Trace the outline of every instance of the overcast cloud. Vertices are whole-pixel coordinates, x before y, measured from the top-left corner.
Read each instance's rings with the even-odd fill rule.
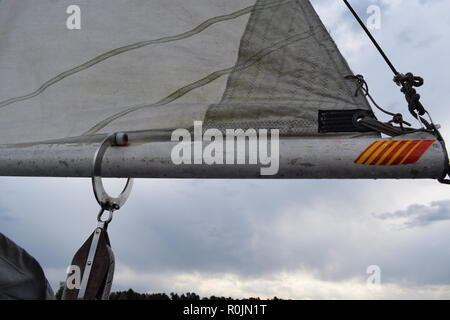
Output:
[[[148,180],[138,179],[127,205],[116,214],[109,231],[117,262],[114,290],[129,289],[152,292],[193,291],[202,295],[251,296],[293,298],[450,298],[450,208],[449,187],[430,181],[239,181],[217,180]],[[89,179],[21,178],[0,178],[0,231],[24,247],[42,264],[54,288],[65,278],[65,269],[77,249],[94,229],[98,207],[92,193]],[[450,26],[450,2],[435,0],[377,0],[371,1],[353,1],[362,17],[371,3],[382,7],[381,29],[373,32],[401,72],[411,71],[425,78],[426,84],[420,91],[424,102],[438,123],[443,124],[443,135],[450,140],[450,113],[446,104],[450,99],[446,77],[450,72],[448,57],[450,45],[446,32]],[[314,5],[355,73],[364,74],[374,96],[385,107],[395,111],[406,111],[403,98],[392,81],[392,74],[360,29],[341,1],[315,0]],[[366,286],[366,268],[377,264],[382,269],[382,287],[376,291]],[[124,181],[112,181],[110,187],[118,191]]]

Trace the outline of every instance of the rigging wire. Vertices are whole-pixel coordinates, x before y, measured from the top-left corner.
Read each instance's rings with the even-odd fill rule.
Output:
[[[389,66],[393,73],[396,75],[400,74],[396,69],[392,62],[390,60],[387,56],[384,51],[373,36],[359,16],[348,1],[347,0],[343,0],[346,5],[349,9],[355,18],[361,26],[368,36],[377,49],[384,59]]]

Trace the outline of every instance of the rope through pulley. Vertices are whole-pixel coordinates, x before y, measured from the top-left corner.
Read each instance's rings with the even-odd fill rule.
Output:
[[[357,88],[355,92],[355,98],[361,91],[365,96],[369,98],[373,105],[382,112],[390,116],[392,116],[392,120],[387,123],[391,124],[394,123],[399,125],[401,130],[400,134],[406,133],[405,130],[404,125],[411,126],[411,124],[403,119],[403,115],[400,113],[393,113],[382,108],[375,100],[371,95],[369,91],[369,88],[367,83],[362,75],[349,75],[344,78],[348,80],[353,80],[356,82]]]

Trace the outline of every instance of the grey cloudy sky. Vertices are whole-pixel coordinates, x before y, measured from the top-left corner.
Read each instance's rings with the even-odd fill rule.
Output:
[[[146,180],[138,179],[127,205],[118,213],[110,227],[110,237],[117,261],[114,290],[132,288],[139,291],[160,292],[180,292],[193,291],[203,295],[251,296],[293,298],[450,298],[450,207],[449,188],[432,181],[253,181],[201,180]],[[26,249],[39,260],[54,288],[65,278],[65,269],[74,253],[94,228],[98,205],[94,200],[89,179],[23,178],[0,178],[0,230]],[[450,72],[448,57],[450,45],[446,31],[450,29],[450,2],[441,0],[375,0],[371,1],[354,1],[361,16],[367,18],[366,8],[373,4],[381,6],[381,29],[373,32],[400,71],[417,73],[425,78],[426,84],[420,91],[424,102],[438,123],[442,123],[444,136],[450,140],[450,113],[446,105],[450,98],[446,77]],[[392,82],[392,74],[360,29],[341,1],[317,0],[312,2],[355,73],[364,74],[374,95],[382,106],[397,111],[404,111],[406,107],[398,88]],[[382,286],[377,291],[366,287],[366,268],[377,264],[382,269]],[[109,187],[119,191],[122,182],[112,181]]]

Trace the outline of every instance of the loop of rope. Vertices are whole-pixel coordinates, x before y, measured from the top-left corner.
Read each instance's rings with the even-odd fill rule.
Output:
[[[408,108],[412,116],[415,118],[428,129],[432,129],[432,126],[424,119],[421,117],[428,113],[420,101],[421,95],[417,93],[415,87],[421,87],[424,83],[424,79],[420,77],[415,76],[411,73],[407,73],[405,74],[398,74],[394,77],[394,81],[397,85],[401,87],[401,92],[404,93],[406,100],[408,104]]]
[[[368,85],[366,81],[362,75],[358,74],[359,75],[349,75],[345,77],[345,79],[352,80],[356,81],[357,87],[356,91],[354,96],[357,96],[359,92],[362,92],[365,96],[369,98],[373,105],[382,112],[392,117],[392,119],[387,123],[393,123],[398,124],[404,132],[404,125],[411,126],[411,124],[404,120],[402,113],[394,113],[386,110],[379,106],[379,105],[373,98],[370,94]]]

